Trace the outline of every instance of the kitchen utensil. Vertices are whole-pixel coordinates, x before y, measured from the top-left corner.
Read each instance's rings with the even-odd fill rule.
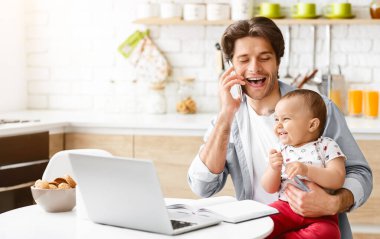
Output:
[[[287,29],[286,31],[285,38],[286,36],[285,46],[286,64],[286,72],[284,78],[287,79],[294,78],[290,75],[289,71],[290,63],[290,50],[291,42],[290,44],[291,38],[291,27],[289,24],[286,29]]]
[[[310,73],[305,75],[302,80],[298,85],[297,88],[302,88],[304,85],[305,84],[312,80],[315,76],[318,71],[318,69],[313,69]]]

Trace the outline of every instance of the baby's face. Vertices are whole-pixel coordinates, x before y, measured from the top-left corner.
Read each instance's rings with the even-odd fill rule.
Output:
[[[276,135],[279,139],[282,144],[291,145],[297,147],[302,145],[308,142],[310,138],[309,130],[310,126],[310,122],[312,118],[311,114],[307,107],[303,102],[303,98],[295,96],[295,97],[281,99],[277,104],[275,110],[275,123],[274,130]]]

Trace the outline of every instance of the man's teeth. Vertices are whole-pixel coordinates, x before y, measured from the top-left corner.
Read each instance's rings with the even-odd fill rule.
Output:
[[[257,77],[253,77],[251,78],[247,78],[246,80],[250,83],[254,83],[256,84],[264,82],[266,78],[265,77],[255,78]]]

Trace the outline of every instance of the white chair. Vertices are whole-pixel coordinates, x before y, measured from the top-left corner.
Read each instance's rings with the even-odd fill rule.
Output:
[[[42,179],[49,181],[51,181],[58,177],[62,177],[66,174],[73,176],[73,171],[70,164],[68,154],[71,153],[87,154],[91,155],[106,156],[112,156],[112,154],[104,150],[98,149],[74,149],[72,150],[65,150],[58,152],[52,156],[43,174]]]
[[[72,150],[65,150],[58,152],[52,156],[43,174],[42,179],[49,181],[53,181],[56,177],[62,177],[66,174],[71,175],[75,180],[75,176],[72,169],[69,159],[68,154],[71,153],[76,153],[93,155],[102,156],[112,156],[112,154],[104,150],[98,149],[74,149]],[[80,185],[78,185],[76,192],[76,205],[77,215],[82,218],[87,218],[87,211],[84,204],[80,191]]]

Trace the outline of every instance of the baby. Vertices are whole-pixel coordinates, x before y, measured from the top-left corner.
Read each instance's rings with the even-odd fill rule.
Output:
[[[274,229],[272,233],[268,238],[278,237],[285,238],[340,238],[340,234],[337,215],[314,218],[305,218],[297,214],[290,208],[285,192],[287,183],[291,183],[296,184],[294,179],[300,179],[314,182],[330,192],[341,188],[345,179],[345,157],[335,141],[322,135],[324,129],[327,113],[325,104],[321,96],[314,91],[301,89],[293,91],[283,96],[281,100],[277,103],[275,110],[275,124],[274,131],[281,144],[279,150],[273,149],[269,152],[269,164],[262,178],[261,182],[264,189],[269,193],[274,193],[279,192],[279,200],[269,205],[278,209],[280,213],[275,215],[271,216],[274,222]]]

